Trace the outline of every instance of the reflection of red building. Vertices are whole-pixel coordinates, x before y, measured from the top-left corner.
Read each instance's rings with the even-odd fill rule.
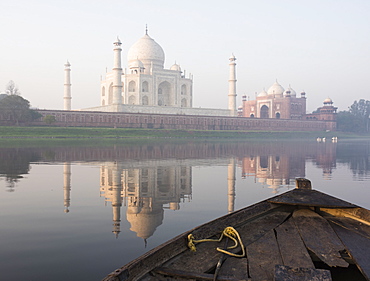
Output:
[[[305,157],[300,157],[294,158],[289,156],[289,154],[277,154],[273,155],[267,155],[244,157],[242,160],[242,177],[254,176],[260,183],[268,185],[269,188],[272,188],[274,193],[276,193],[278,188],[282,185],[294,185],[294,179],[297,177],[304,177],[305,173]]]
[[[324,179],[331,175],[332,170],[335,166],[336,160],[336,143],[326,142],[328,143],[317,143],[312,142],[308,143],[292,143],[288,145],[281,146],[281,145],[268,143],[264,144],[259,144],[251,148],[249,156],[240,159],[243,178],[249,177],[253,177],[262,184],[267,186],[272,189],[275,194],[281,186],[294,185],[295,178],[300,177],[305,177],[306,162],[309,158],[323,171]]]
[[[317,143],[317,153],[315,159],[316,165],[323,170],[323,174],[324,178],[329,179],[332,173],[332,169],[336,167],[336,148],[337,144],[334,142],[335,143],[329,142],[320,142],[322,143]]]

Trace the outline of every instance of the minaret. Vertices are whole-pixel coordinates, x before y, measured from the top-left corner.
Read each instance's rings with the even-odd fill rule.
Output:
[[[121,47],[122,43],[117,36],[117,41],[113,43],[115,47],[114,48],[114,57],[113,78],[113,104],[117,105],[122,103],[122,78],[121,57],[121,51],[122,51]]]
[[[229,77],[229,85],[228,104],[228,108],[230,111],[230,115],[233,116],[237,116],[236,103],[236,63],[236,59],[234,55],[232,55],[229,59],[230,63],[229,64],[230,68]]]
[[[70,200],[71,182],[71,164],[69,163],[65,163],[64,166],[63,176],[64,180],[63,190],[64,192],[64,205],[65,209],[64,212],[67,213],[69,212]]]
[[[119,168],[117,162],[114,167],[112,169],[112,198],[113,220],[113,229],[112,231],[115,235],[117,239],[118,237],[119,232],[120,234],[120,225],[121,219],[120,221],[121,214],[122,198],[121,194],[122,190],[121,173],[121,171]]]
[[[64,89],[64,110],[71,110],[71,89],[70,70],[71,72],[70,66],[71,66],[69,62],[67,61],[65,65],[65,70]]]
[[[235,160],[236,159],[232,158],[228,166],[228,179],[227,177],[228,183],[228,213],[230,213],[234,211],[235,193],[235,185],[236,177],[235,173],[236,167]]]

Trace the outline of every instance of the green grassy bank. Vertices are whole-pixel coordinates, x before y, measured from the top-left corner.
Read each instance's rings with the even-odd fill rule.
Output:
[[[197,131],[150,129],[145,129],[97,128],[75,127],[18,127],[0,126],[0,140],[11,139],[107,139],[148,138],[185,138],[192,139],[196,138],[205,139],[213,138],[222,139],[233,139],[237,140],[248,139],[315,139],[321,137],[331,138],[333,136],[340,138],[357,138],[362,136],[347,133],[333,132],[291,132],[247,131]]]

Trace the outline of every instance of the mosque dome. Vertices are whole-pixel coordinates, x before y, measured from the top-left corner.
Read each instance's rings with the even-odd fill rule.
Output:
[[[278,95],[282,96],[284,92],[284,88],[276,81],[268,90],[268,95]]]
[[[296,97],[296,92],[289,86],[284,92],[284,96],[287,96],[289,91],[290,95],[290,96],[295,97]]]
[[[152,62],[154,67],[159,68],[163,68],[164,64],[165,56],[164,52],[161,46],[153,39],[147,34],[146,34],[137,41],[137,42],[132,45],[128,52],[128,60],[129,66],[133,61],[140,60],[144,65],[148,65],[150,66]]]
[[[269,95],[268,94],[265,90],[264,88],[263,91],[262,91],[256,96],[261,97]]]
[[[175,64],[170,67],[170,70],[178,71],[181,72],[181,68],[180,65],[179,65],[175,63]]]

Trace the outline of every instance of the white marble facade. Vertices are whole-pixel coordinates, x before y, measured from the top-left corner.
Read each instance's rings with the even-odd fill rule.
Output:
[[[191,75],[186,78],[179,65],[174,63],[169,70],[164,68],[165,55],[163,50],[159,44],[153,39],[147,33],[137,41],[129,50],[127,54],[128,67],[123,70],[121,78],[122,82],[122,93],[121,104],[130,105],[156,106],[165,107],[175,107],[192,108],[192,79]],[[106,73],[105,79],[101,81],[101,106],[108,106],[114,104],[114,97],[113,93],[114,85],[114,69],[110,72]]]

